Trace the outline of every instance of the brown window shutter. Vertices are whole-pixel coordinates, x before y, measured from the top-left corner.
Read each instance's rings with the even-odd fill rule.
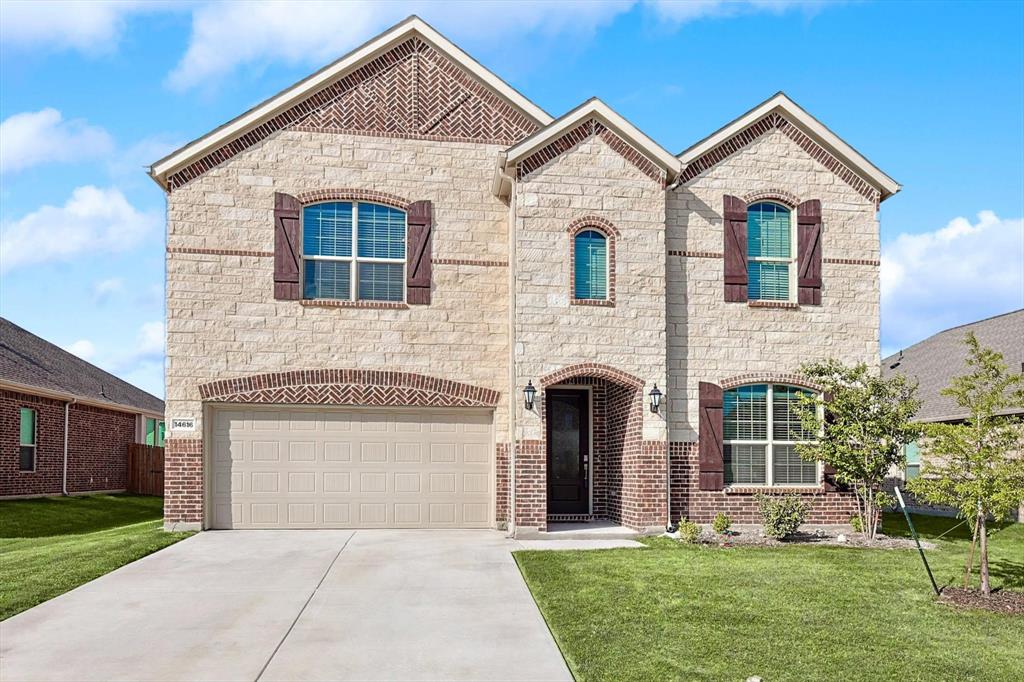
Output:
[[[274,252],[274,298],[280,300],[296,300],[301,297],[300,276],[300,219],[301,205],[296,197],[282,193],[275,193],[274,226],[275,231]]]
[[[821,243],[822,214],[820,201],[815,199],[803,202],[797,208],[798,232],[798,303],[808,305],[820,305],[822,284],[821,267],[822,260]]]
[[[748,298],[747,241],[747,204],[737,197],[725,194],[723,199],[724,253],[724,272],[725,302],[746,302]]]
[[[431,267],[432,247],[432,202],[427,200],[410,203],[407,212],[407,303],[417,305],[431,304],[431,289],[432,271]]]
[[[724,486],[723,419],[723,389],[718,385],[706,382],[699,382],[699,440],[698,444],[699,456],[699,490],[722,490]]]

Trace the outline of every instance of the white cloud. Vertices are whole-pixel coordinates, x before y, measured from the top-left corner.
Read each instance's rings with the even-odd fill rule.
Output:
[[[124,280],[118,277],[97,281],[93,287],[93,294],[95,299],[99,302],[106,301],[115,294],[119,293],[123,290]]]
[[[120,149],[108,159],[108,171],[115,182],[121,187],[144,182],[152,182],[146,175],[146,171],[149,165],[156,160],[183,146],[185,142],[165,133],[146,137],[126,148]]]
[[[0,272],[32,264],[54,261],[65,261],[80,255],[125,251],[135,246],[148,234],[156,230],[162,220],[158,214],[136,210],[118,189],[83,186],[75,189],[63,207],[46,205],[20,219],[0,226]]]
[[[65,348],[70,353],[79,357],[84,360],[90,361],[95,355],[96,349],[94,344],[90,341],[86,339],[81,339],[76,341]]]
[[[135,353],[137,359],[147,358],[151,359],[157,357],[162,358],[164,353],[165,345],[165,329],[163,321],[151,321],[143,324],[138,332]]]
[[[548,37],[565,34],[586,35],[633,7],[634,0],[573,2],[547,2],[540,0],[520,2],[427,2],[391,3],[367,1],[337,2],[326,0],[267,0],[258,2],[227,2],[202,5],[193,12],[192,34],[186,53],[168,77],[168,84],[177,91],[210,84],[246,65],[261,67],[273,61],[314,66],[325,64],[341,56],[370,37],[412,13],[418,13],[450,37],[483,47],[513,35],[521,38],[526,34]]]
[[[66,162],[98,157],[110,153],[114,145],[110,136],[103,128],[90,125],[82,120],[64,120],[60,111],[52,108],[45,108],[39,111],[14,114],[0,123],[0,172],[14,172],[37,165],[50,162]]]
[[[89,53],[109,52],[115,49],[124,30],[127,17],[133,13],[173,8],[175,4],[166,2],[135,0],[3,0],[3,19],[0,23],[0,40],[6,46],[47,50],[71,49]]]
[[[794,9],[802,9],[806,11],[812,11],[822,8],[825,4],[824,0],[647,0],[646,4],[652,7],[658,18],[676,24],[680,24],[705,18],[720,18],[760,12],[767,12],[778,14]]]
[[[938,230],[916,234],[904,233],[883,247],[881,268],[883,357],[943,329],[1024,307],[1024,219],[1001,219],[993,211],[981,211],[975,224],[963,217],[956,218]]]

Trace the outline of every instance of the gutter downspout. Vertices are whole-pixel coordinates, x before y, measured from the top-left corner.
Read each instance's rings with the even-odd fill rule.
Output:
[[[64,418],[63,460],[62,473],[62,496],[69,496],[67,485],[68,459],[69,423],[69,409],[71,405],[76,403],[78,399],[73,399],[65,403]]]
[[[515,183],[505,167],[506,154],[502,152],[499,157],[495,182],[500,192],[500,184],[506,180],[510,183],[508,219],[509,276],[508,280],[509,290],[509,409],[508,476],[508,504],[507,533],[509,537],[516,537],[516,455],[518,396],[516,388],[516,362],[515,358],[516,336],[516,236]]]

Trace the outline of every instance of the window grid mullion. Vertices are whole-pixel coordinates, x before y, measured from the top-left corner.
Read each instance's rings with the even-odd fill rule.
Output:
[[[350,268],[350,286],[351,300],[356,301],[360,300],[358,289],[358,272],[359,266],[358,262],[359,244],[359,201],[353,201],[353,207],[352,230],[353,237],[352,244],[352,264]]]
[[[774,385],[769,383],[767,388],[766,409],[767,428],[766,465],[766,483],[769,487],[774,485],[773,458],[773,439],[774,435],[773,424],[774,400]]]

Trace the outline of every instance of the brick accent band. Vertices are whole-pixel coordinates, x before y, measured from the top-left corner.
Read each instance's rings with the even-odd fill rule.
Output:
[[[167,253],[193,254],[230,256],[256,257],[261,258],[273,258],[275,254],[271,251],[239,250],[233,249],[205,248],[178,247],[167,247]]]
[[[880,260],[862,259],[829,258],[823,258],[823,262],[831,264],[855,265],[874,266],[876,267],[880,266]]]
[[[500,260],[487,260],[465,259],[441,258],[432,258],[431,261],[433,264],[448,265],[461,265],[487,267],[508,267],[508,261]]]
[[[410,201],[402,197],[381,191],[351,188],[327,188],[302,192],[297,195],[298,202],[304,205],[327,201],[363,201],[386,205],[402,210],[408,210]]]
[[[761,300],[756,299],[752,300],[748,300],[747,303],[748,307],[759,308],[786,309],[799,309],[800,305],[797,303],[788,301],[766,300]]]
[[[343,308],[364,309],[386,309],[405,310],[409,309],[409,305],[403,302],[366,301],[362,300],[353,301],[349,300],[325,299],[301,299],[300,304],[305,307]]]
[[[667,255],[672,256],[691,258],[704,258],[719,259],[724,257],[721,252],[681,250],[669,250]],[[880,266],[880,260],[866,259],[832,258],[823,258],[823,263],[849,265]]]
[[[815,391],[823,391],[822,387],[797,374],[787,373],[745,373],[727,378],[719,381],[719,385],[725,390],[748,384],[769,383],[778,383],[798,386]]]
[[[674,256],[700,258],[706,258],[719,259],[723,258],[723,253],[719,252],[680,250],[669,250],[667,255]]]
[[[605,379],[615,383],[633,388],[642,388],[644,382],[637,377],[607,365],[596,363],[581,363],[571,365],[541,377],[539,382],[542,387],[558,384],[575,377],[586,376]]]
[[[200,397],[204,400],[218,402],[293,404],[321,404],[387,406],[460,407],[495,407],[501,395],[498,391],[477,386],[413,373],[354,369],[321,369],[317,370],[300,370],[254,375],[199,384]]]

